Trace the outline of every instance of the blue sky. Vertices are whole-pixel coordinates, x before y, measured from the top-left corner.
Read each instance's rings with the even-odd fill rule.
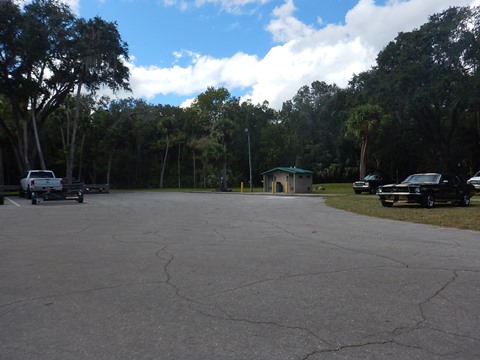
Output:
[[[148,102],[175,105],[188,105],[193,98],[211,86],[217,87],[224,86],[235,96],[257,103],[267,100],[271,107],[279,109],[284,101],[291,99],[300,87],[318,80],[345,87],[352,75],[368,69],[372,66],[379,51],[401,31],[410,31],[428,21],[428,16],[446,9],[450,6],[478,5],[480,0],[232,0],[65,0],[80,17],[90,18],[98,15],[107,21],[116,21],[122,38],[129,46],[132,93],[119,95],[146,99]]]

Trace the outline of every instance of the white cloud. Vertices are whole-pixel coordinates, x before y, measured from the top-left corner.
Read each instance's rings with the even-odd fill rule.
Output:
[[[73,13],[78,14],[79,14],[80,10],[80,0],[64,0],[64,4],[65,2],[71,9]]]
[[[273,40],[277,42],[288,42],[288,41],[312,36],[316,31],[312,28],[307,26],[294,17],[293,14],[296,9],[292,0],[286,0],[284,5],[277,7],[273,10],[273,14],[274,18],[267,27],[268,31],[273,34]]]
[[[378,52],[401,31],[409,31],[420,26],[427,21],[429,16],[455,5],[464,6],[473,2],[466,0],[391,0],[384,6],[377,6],[374,0],[360,0],[357,5],[346,14],[344,25],[330,24],[321,29],[314,29],[299,22],[294,16],[295,7],[292,0],[285,0],[284,6],[275,9],[273,18],[267,28],[272,34],[273,39],[282,39],[285,43],[272,49],[261,61],[263,71],[259,74],[250,94],[244,98],[251,98],[254,103],[267,99],[272,107],[280,108],[283,102],[293,97],[301,86],[308,85],[317,80],[346,87],[353,74],[367,70],[374,64]]]
[[[136,66],[134,60],[130,65],[133,96],[152,99],[159,94],[174,94],[183,96],[194,97],[209,86],[219,87],[224,86],[231,91],[245,90],[244,99],[250,99],[255,103],[261,103],[266,99],[273,108],[280,108],[283,102],[292,98],[301,86],[308,85],[317,80],[346,87],[353,74],[367,70],[374,64],[378,52],[401,31],[409,31],[419,27],[428,20],[429,15],[443,11],[451,6],[463,6],[473,4],[480,4],[480,0],[390,0],[383,6],[376,5],[374,0],[361,0],[346,15],[344,25],[329,24],[320,29],[305,25],[295,17],[295,6],[293,0],[285,0],[284,4],[274,9],[271,20],[265,29],[271,33],[273,41],[279,42],[263,58],[239,52],[228,58],[214,58],[206,55],[190,53],[185,51],[175,53],[176,58],[190,56],[190,65],[183,67],[176,65],[170,67],[144,66]],[[263,0],[197,0],[197,5],[213,2],[228,6],[240,6],[254,2],[263,2]],[[321,19],[322,14],[316,14]]]
[[[150,99],[159,94],[166,95],[172,93],[184,96],[192,95],[192,93],[204,91],[209,86],[218,86],[220,84],[230,89],[248,88],[256,81],[255,76],[260,62],[257,57],[239,52],[230,58],[218,59],[190,52],[183,51],[174,53],[177,58],[188,56],[191,58],[191,65],[185,67],[181,67],[176,65],[169,68],[162,68],[155,66],[135,66],[135,58],[128,64],[131,74],[131,86],[134,91],[135,97],[143,97]],[[238,71],[242,71],[241,75]]]
[[[163,0],[164,6],[177,6],[183,11],[189,8],[194,7],[199,7],[203,6],[207,4],[211,4],[220,6],[224,11],[231,13],[237,13],[243,8],[248,5],[255,4],[263,4],[267,3],[272,0],[192,0],[188,1],[184,0]]]

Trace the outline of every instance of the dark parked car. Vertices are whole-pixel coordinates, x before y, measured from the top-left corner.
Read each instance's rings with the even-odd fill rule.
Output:
[[[382,185],[386,183],[383,179],[381,175],[375,174],[371,174],[366,176],[363,180],[355,181],[353,184],[353,189],[356,195],[357,194],[361,194],[362,192],[366,192],[371,194],[375,194],[378,187],[378,186]]]
[[[417,203],[427,208],[432,208],[436,202],[449,202],[458,204],[461,206],[468,206],[470,203],[470,198],[477,193],[473,185],[462,183],[458,177],[453,175],[434,173],[423,173],[408,176],[404,181],[399,184],[391,184],[378,187],[377,193],[383,206],[390,207],[396,202],[409,203]]]
[[[3,205],[4,203],[4,190],[3,185],[0,185],[0,205]]]

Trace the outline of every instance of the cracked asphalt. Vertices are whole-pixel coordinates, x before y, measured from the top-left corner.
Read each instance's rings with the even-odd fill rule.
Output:
[[[293,359],[480,359],[480,233],[365,217],[326,207],[321,197],[304,197],[238,194],[194,193],[112,193],[108,195],[87,195],[84,204],[53,202],[34,206],[24,199],[15,199],[16,205],[7,200],[0,210],[0,359]]]

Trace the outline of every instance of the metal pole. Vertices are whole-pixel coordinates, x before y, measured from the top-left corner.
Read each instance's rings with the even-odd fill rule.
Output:
[[[247,135],[248,141],[248,146],[249,164],[249,168],[250,186],[250,192],[253,192],[252,173],[252,166],[251,155],[250,136],[249,129],[247,128],[246,127],[245,131]]]

